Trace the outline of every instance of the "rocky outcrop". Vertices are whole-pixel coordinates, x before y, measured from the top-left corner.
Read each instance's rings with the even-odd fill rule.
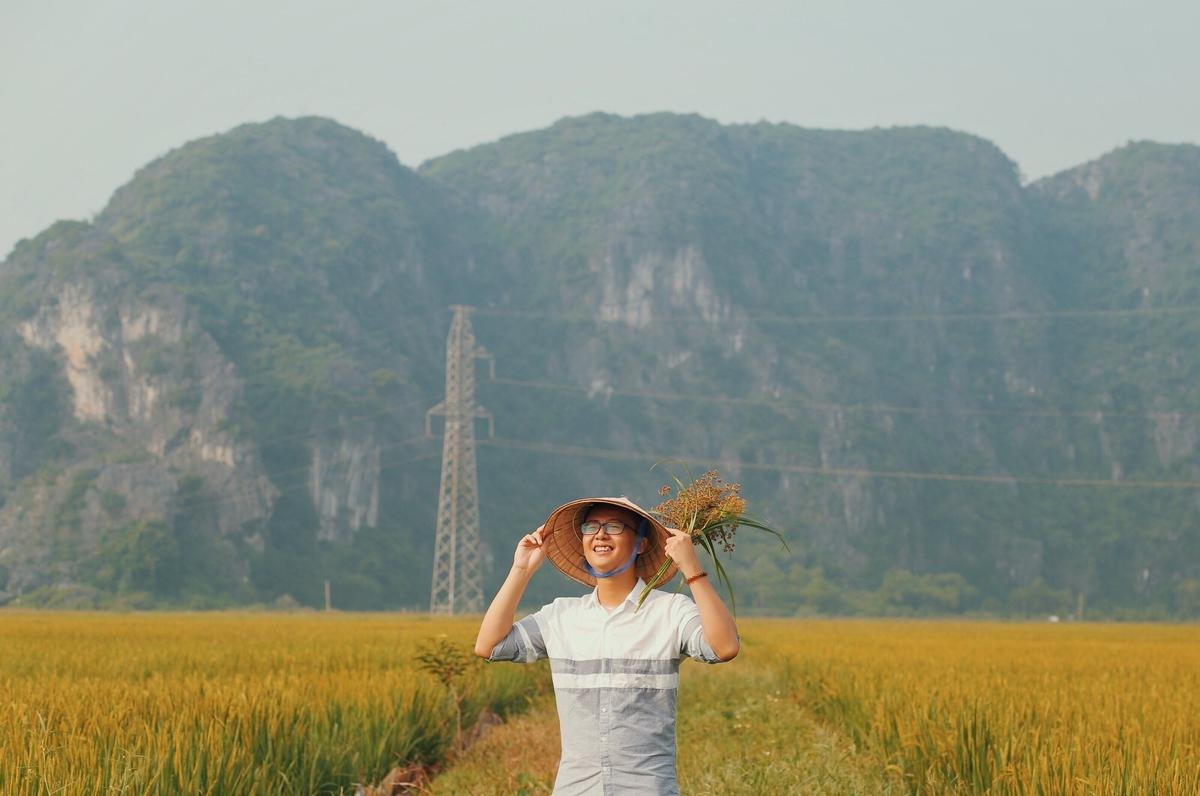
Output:
[[[646,475],[641,455],[674,454],[720,463],[723,474],[743,480],[756,509],[803,541],[831,577],[868,588],[896,565],[920,573],[959,571],[993,599],[1040,577],[1056,588],[1109,589],[1114,599],[1168,599],[1175,582],[1200,575],[1187,561],[1199,535],[1190,492],[1166,509],[1149,493],[1057,490],[1058,482],[1200,479],[1194,336],[1186,313],[1122,317],[1124,309],[1154,310],[1194,291],[1200,148],[1137,145],[1027,187],[1012,162],[986,140],[938,128],[824,132],[770,124],[724,126],[696,116],[636,117],[584,116],[405,169],[383,145],[326,119],[271,120],[193,142],[144,167],[92,223],[63,222],[15,249],[0,273],[0,591],[86,579],[90,556],[129,555],[130,545],[212,539],[205,555],[268,601],[285,594],[316,605],[322,581],[359,607],[418,605],[426,599],[436,500],[436,446],[404,447],[441,393],[447,304],[478,305],[476,334],[508,382],[476,385],[508,448],[480,446],[479,488],[488,559],[565,495],[608,491],[650,501],[660,474]],[[981,482],[914,476],[987,475]],[[1107,307],[1118,312],[1072,315],[1074,309]]]
[[[85,280],[60,284],[33,316],[16,327],[24,344],[45,352],[61,364],[71,416],[65,434],[77,447],[77,456],[67,469],[47,471],[10,487],[16,494],[0,510],[0,560],[10,572],[10,589],[20,593],[49,580],[72,576],[74,566],[96,552],[108,530],[139,520],[171,520],[202,513],[211,518],[215,535],[254,538],[269,515],[277,491],[267,477],[252,440],[238,438],[231,425],[243,387],[212,339],[190,319],[183,300],[161,294],[153,301],[107,295],[96,283]],[[180,496],[180,482],[189,480],[188,494]]]
[[[309,493],[320,520],[318,538],[327,541],[347,541],[360,527],[376,527],[378,522],[380,490],[380,446],[371,433],[332,439],[321,438],[312,447],[312,459],[309,475]]]
[[[27,344],[59,354],[71,391],[74,418],[86,427],[99,426],[120,437],[125,445],[137,445],[171,472],[189,472],[204,479],[206,487],[229,498],[216,502],[218,525],[224,535],[268,516],[275,490],[266,478],[252,442],[237,439],[228,428],[242,389],[233,367],[207,334],[188,321],[186,308],[180,299],[160,299],[159,304],[122,300],[115,307],[101,299],[87,282],[63,285],[55,299],[18,328]]]

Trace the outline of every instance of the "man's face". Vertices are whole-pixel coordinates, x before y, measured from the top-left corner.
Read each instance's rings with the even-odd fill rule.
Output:
[[[595,534],[582,536],[585,557],[595,570],[602,572],[609,571],[625,564],[631,558],[637,538],[636,534],[639,518],[630,512],[615,507],[600,506],[590,510],[586,516],[585,521],[604,523],[613,522],[624,523],[625,529],[618,535],[611,535],[602,528]],[[644,551],[647,541],[643,539],[638,552]]]

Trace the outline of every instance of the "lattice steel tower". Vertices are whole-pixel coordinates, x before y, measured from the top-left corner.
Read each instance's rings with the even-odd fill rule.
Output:
[[[487,359],[494,378],[494,360],[475,340],[469,318],[470,306],[452,305],[453,317],[447,343],[445,389],[444,400],[426,412],[426,435],[432,435],[432,416],[441,415],[445,418],[442,467],[437,518],[430,611],[434,613],[482,612],[484,608],[482,582],[482,555],[480,535],[474,424],[475,418],[487,418],[490,437],[495,432],[491,413],[474,403],[474,364],[476,359]]]

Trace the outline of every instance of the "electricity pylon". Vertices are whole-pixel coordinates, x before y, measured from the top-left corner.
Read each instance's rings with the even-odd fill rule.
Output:
[[[430,609],[432,613],[478,613],[483,611],[482,572],[474,424],[475,418],[487,418],[490,437],[495,434],[491,413],[474,403],[474,364],[476,359],[487,359],[494,379],[494,360],[475,340],[469,318],[470,306],[452,305],[453,317],[447,343],[445,389],[444,400],[426,412],[426,436],[432,436],[432,416],[441,415],[445,418],[442,465],[437,518]]]

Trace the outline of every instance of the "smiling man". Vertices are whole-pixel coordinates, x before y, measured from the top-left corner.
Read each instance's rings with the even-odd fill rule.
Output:
[[[476,654],[491,661],[531,662],[549,657],[560,723],[562,752],[554,792],[558,796],[593,794],[677,794],[675,728],[679,662],[684,654],[709,664],[731,660],[739,651],[740,639],[733,619],[700,564],[689,535],[665,526],[626,498],[587,498],[557,508],[545,524],[518,542],[511,571],[485,615],[475,645]],[[546,558],[568,577],[595,589],[584,597],[562,597],[514,623],[515,611],[530,579]],[[662,586],[682,572],[695,598],[653,590],[639,610],[637,600],[646,583],[668,558],[672,563]]]

